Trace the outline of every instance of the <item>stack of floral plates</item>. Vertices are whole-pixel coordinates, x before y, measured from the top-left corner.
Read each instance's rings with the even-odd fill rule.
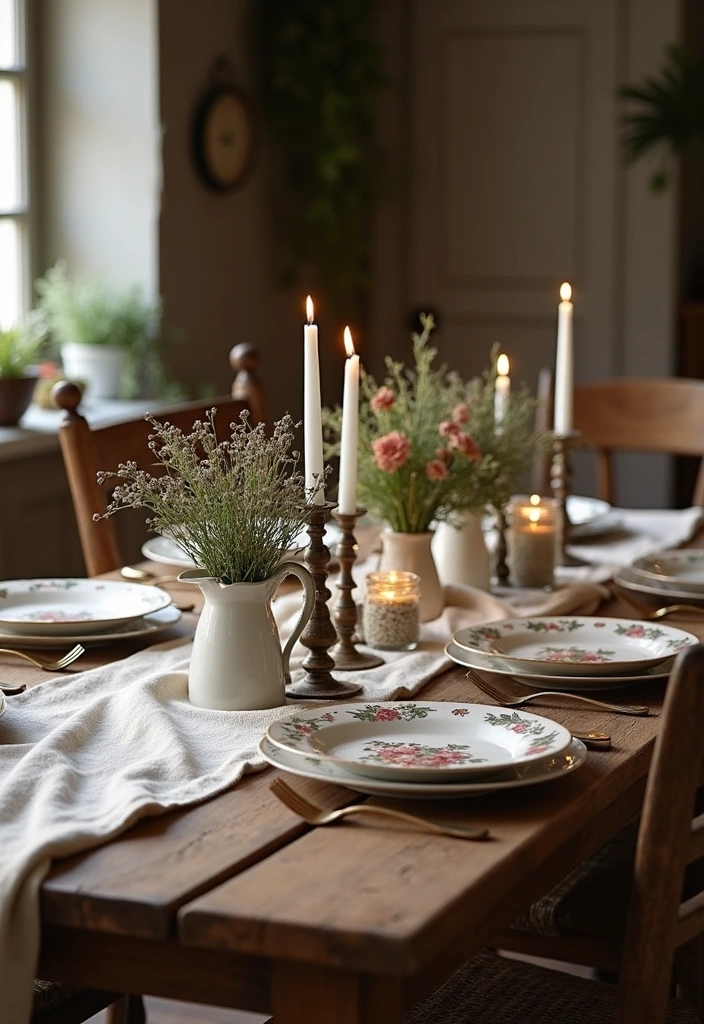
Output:
[[[567,690],[604,689],[635,684],[645,679],[662,678],[668,675],[674,657],[683,647],[700,642],[696,636],[683,630],[643,621],[593,617],[536,618],[510,619],[481,624],[458,631],[446,648],[447,655],[457,663],[478,670],[509,676],[542,689]]]
[[[19,647],[55,647],[77,642],[97,644],[130,637],[138,637],[162,631],[178,621],[180,614],[172,605],[172,596],[161,588],[119,581],[79,578],[18,579],[0,583],[0,645]]]
[[[560,724],[541,716],[493,706],[447,702],[414,701],[347,704],[333,708],[302,710],[272,723],[260,744],[259,750],[270,764],[297,775],[332,782],[361,792],[413,798],[450,798],[484,794],[515,787],[533,785],[567,774],[583,763],[587,749]]]
[[[656,597],[660,603],[664,599],[670,603],[681,602],[704,605],[704,550],[692,549],[677,549],[639,558],[630,566],[619,571],[614,577],[614,582],[619,586],[647,597]]]

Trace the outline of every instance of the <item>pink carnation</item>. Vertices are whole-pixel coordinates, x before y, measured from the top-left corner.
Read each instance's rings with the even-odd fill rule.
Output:
[[[469,435],[460,431],[449,440],[450,447],[461,453],[470,460],[477,461],[481,461],[482,454],[473,438]]]
[[[434,459],[427,463],[426,468],[426,475],[429,481],[441,481],[447,479],[448,475],[448,470],[446,464],[439,459]]]
[[[454,408],[452,414],[452,420],[457,424],[467,424],[470,420],[470,411],[467,405],[463,403],[459,403]]]
[[[410,451],[410,444],[407,437],[402,432],[394,431],[373,441],[372,446],[375,462],[378,468],[392,474],[406,462]]]
[[[438,428],[440,435],[449,439],[454,438],[456,434],[461,433],[460,428],[457,423],[452,420],[443,420],[440,424]]]
[[[370,402],[370,406],[373,411],[377,412],[391,408],[395,402],[395,396],[393,391],[385,386],[381,386],[372,398]]]

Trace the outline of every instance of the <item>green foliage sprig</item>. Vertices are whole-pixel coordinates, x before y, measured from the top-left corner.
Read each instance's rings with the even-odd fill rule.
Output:
[[[99,473],[99,482],[119,480],[105,514],[94,518],[106,518],[123,508],[148,508],[154,515],[146,522],[155,533],[174,537],[198,567],[202,567],[207,575],[226,584],[237,582],[259,582],[270,578],[286,551],[290,550],[309,520],[302,475],[298,473],[299,453],[291,450],[294,425],[288,413],[274,425],[273,433],[268,437],[262,424],[250,427],[246,411],[239,422],[231,424],[231,438],[218,443],[214,424],[215,410],[211,410],[206,421],[196,421],[190,434],[146,414],[154,429],[148,444],[164,474],[153,474],[139,469],[134,461],[119,465],[116,471]]]
[[[11,328],[0,328],[0,378],[13,378],[25,376],[27,370],[41,358],[46,338],[46,332],[40,319],[31,313],[22,324]]]
[[[141,382],[148,387],[154,381],[161,381],[161,370],[158,352],[160,343],[159,331],[162,311],[161,300],[148,301],[138,285],[125,289],[112,289],[101,279],[80,281],[70,280],[65,262],[59,261],[34,283],[40,300],[37,307],[54,342],[59,346],[68,343],[119,347],[127,356],[122,390],[123,396],[130,398],[139,393]]]
[[[646,76],[639,85],[627,85],[619,90],[619,96],[630,104],[630,108],[622,117],[623,142],[627,161],[632,163],[650,152],[657,156],[659,164],[650,179],[651,188],[658,192],[664,191],[669,179],[669,160],[691,147],[699,150],[701,158],[704,144],[704,58],[690,56],[680,47],[672,46],[667,48],[665,62],[657,74]]]
[[[386,523],[393,531],[414,533],[427,531],[432,523],[451,519],[459,513],[503,508],[515,489],[517,479],[535,455],[541,439],[533,427],[537,404],[524,385],[513,391],[500,427],[494,422],[495,360],[486,374],[467,383],[443,366],[433,367],[437,352],[428,343],[434,324],[432,316],[421,316],[422,334],[413,334],[413,370],[387,357],[387,376],[381,388],[370,374],[361,372],[358,469],[359,499],[373,517]],[[341,409],[324,410],[328,457],[339,452]]]
[[[339,319],[354,319],[362,292],[370,281],[371,216],[373,205],[386,188],[383,158],[374,139],[373,122],[377,96],[385,81],[381,51],[374,37],[375,0],[336,0],[333,4],[313,0],[266,0],[252,4],[252,30],[258,57],[259,93],[265,123],[282,156],[288,195],[281,216],[287,235],[289,260],[282,277],[285,284],[295,283],[305,265],[311,266]]]

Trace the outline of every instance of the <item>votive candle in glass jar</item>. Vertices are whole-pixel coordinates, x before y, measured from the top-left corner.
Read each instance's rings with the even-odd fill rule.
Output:
[[[507,510],[507,561],[511,586],[531,588],[548,588],[554,586],[554,572],[559,541],[560,511],[556,499],[533,495],[519,495],[512,498]]]
[[[420,577],[415,573],[403,571],[373,572],[366,576],[367,586],[363,617],[364,625],[364,641],[368,647],[384,650],[413,650],[417,646],[419,633]]]

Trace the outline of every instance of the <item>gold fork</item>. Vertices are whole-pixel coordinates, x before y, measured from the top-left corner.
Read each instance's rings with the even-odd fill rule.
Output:
[[[365,804],[357,804],[326,812],[296,790],[292,789],[283,778],[275,778],[270,785],[270,789],[279,800],[311,825],[326,825],[352,815],[366,814],[400,821],[436,834],[471,840],[485,840],[491,838],[488,829],[482,827],[442,824],[390,808]]]
[[[586,703],[604,710],[635,716],[645,716],[649,714],[649,708],[645,706],[633,705],[620,705],[602,701],[571,692],[554,690],[534,692],[520,698],[513,698],[503,692],[474,670],[470,668],[466,674],[475,684],[475,685],[499,704],[508,707],[517,707],[541,697],[561,697]]]
[[[0,648],[0,654],[13,655],[25,659],[37,667],[49,671],[60,671],[68,667],[80,657],[85,652],[85,648],[80,644],[76,644],[73,648],[60,658],[54,661],[49,661],[45,659],[38,659],[18,650],[10,649]]]
[[[704,607],[683,603],[675,603],[663,606],[653,610],[644,606],[621,589],[614,589],[614,596],[638,612],[639,616],[644,619],[651,620],[658,620],[670,614],[674,614],[678,613],[704,615]]]

